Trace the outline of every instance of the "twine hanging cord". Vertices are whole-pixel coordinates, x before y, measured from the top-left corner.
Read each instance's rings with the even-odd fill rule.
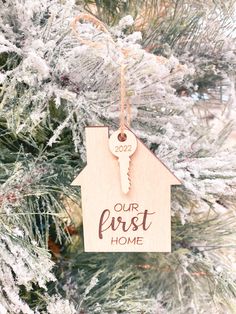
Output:
[[[119,141],[125,141],[127,135],[124,133],[126,124],[129,128],[130,124],[131,108],[128,100],[126,97],[125,72],[125,65],[123,61],[119,64],[120,66],[120,113],[119,117],[120,131]],[[113,45],[116,45],[110,33],[103,23],[99,20],[93,16],[89,14],[82,13],[77,16],[72,20],[71,25],[72,30],[81,43],[86,45],[92,48],[100,48],[106,45],[88,40],[83,38],[78,31],[77,26],[78,22],[86,21],[91,23],[98,29],[105,33],[109,34],[109,39]],[[125,60],[128,54],[128,50],[118,48],[123,55]]]

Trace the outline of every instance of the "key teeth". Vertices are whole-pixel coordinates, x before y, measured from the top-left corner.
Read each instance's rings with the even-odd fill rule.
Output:
[[[130,170],[128,167],[127,176],[127,180],[128,178],[126,188],[124,192],[126,195],[130,190],[131,184],[131,180],[129,174],[129,170]]]
[[[121,189],[124,194],[126,194],[130,191],[131,181],[129,174],[130,168],[130,157],[128,156],[129,160],[128,158],[129,163],[127,168],[124,170],[124,167],[123,170],[124,172],[123,175],[121,175]],[[119,159],[119,162],[121,168],[122,163],[121,159]],[[125,176],[122,176],[124,175],[125,173]],[[126,161],[127,163],[127,160]]]
[[[128,169],[128,174],[127,172],[128,181],[128,185],[129,191],[131,186],[131,181],[129,173],[130,171],[129,167]]]
[[[125,185],[123,181],[122,191],[125,195],[126,194],[129,192],[131,184],[131,181],[129,175],[129,167],[126,174],[127,175],[127,179],[125,183]]]

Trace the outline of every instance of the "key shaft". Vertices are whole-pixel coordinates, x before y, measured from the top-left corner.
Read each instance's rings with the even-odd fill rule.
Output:
[[[130,188],[130,180],[129,173],[130,161],[130,157],[127,155],[122,155],[117,159],[119,160],[120,176],[121,182],[121,186],[122,192],[126,194],[129,192]]]
[[[112,154],[118,158],[120,175],[121,188],[123,193],[126,194],[128,193],[130,189],[131,181],[129,177],[129,173],[130,163],[131,162],[130,158],[134,153],[137,147],[137,140],[135,136],[131,131],[127,130],[124,131],[125,136],[125,140],[120,140],[120,130],[115,131],[110,137],[109,142],[109,146],[112,153]]]

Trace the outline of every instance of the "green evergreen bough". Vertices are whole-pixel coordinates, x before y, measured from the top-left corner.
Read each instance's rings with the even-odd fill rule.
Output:
[[[236,240],[235,197],[236,175],[235,148],[224,148],[225,141],[232,129],[232,122],[235,62],[235,52],[229,28],[232,24],[231,6],[222,3],[178,2],[150,1],[116,1],[112,2],[100,1],[78,1],[77,6],[71,1],[42,0],[32,1],[5,0],[0,2],[0,182],[0,313],[46,313],[50,314],[89,313],[236,313],[235,295],[236,291],[233,258]],[[82,10],[94,11],[108,25],[113,38],[119,47],[128,48],[133,53],[126,59],[127,69],[126,77],[128,93],[132,106],[133,130],[173,171],[184,182],[183,186],[172,188],[172,253],[84,253],[82,245],[82,228],[74,221],[79,209],[70,204],[80,204],[80,190],[69,185],[85,164],[84,126],[106,124],[115,130],[118,120],[119,96],[119,67],[116,61],[122,57],[117,48],[109,43],[108,37],[86,22],[79,26],[83,36],[105,44],[97,50],[84,46],[71,34],[69,26],[72,18]],[[75,223],[76,236],[72,236],[67,221]],[[211,106],[219,108],[214,113],[215,119],[210,120]],[[221,118],[222,129],[217,128],[220,108],[223,112]],[[48,246],[54,252],[54,259],[49,255]],[[214,16],[214,10],[219,13],[218,18]]]

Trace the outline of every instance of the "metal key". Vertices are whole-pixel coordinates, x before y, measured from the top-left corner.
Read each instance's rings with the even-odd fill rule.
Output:
[[[120,130],[118,130],[112,134],[109,139],[109,147],[113,155],[114,155],[119,158],[118,159],[120,171],[121,188],[123,193],[127,194],[129,192],[130,188],[129,168],[130,164],[130,158],[134,153],[137,147],[137,141],[136,137],[132,132],[128,130],[124,130],[124,138],[122,139]]]

